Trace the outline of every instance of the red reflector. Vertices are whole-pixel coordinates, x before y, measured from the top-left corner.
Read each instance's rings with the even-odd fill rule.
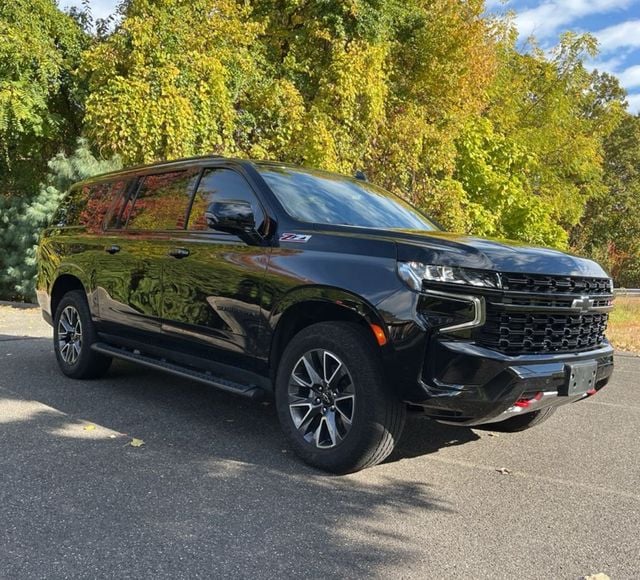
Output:
[[[383,329],[379,325],[373,324],[369,324],[372,330],[376,339],[377,343],[381,346],[386,345],[387,339]]]
[[[543,397],[543,392],[537,392],[534,396],[527,399],[520,399],[515,402],[514,406],[522,408],[528,408],[532,402],[536,402],[540,401]]]
[[[597,392],[597,390],[595,389],[591,389],[587,391],[587,395],[591,396],[596,394]]]

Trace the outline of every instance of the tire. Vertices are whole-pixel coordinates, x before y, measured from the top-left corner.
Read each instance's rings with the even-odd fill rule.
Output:
[[[516,416],[501,422],[485,424],[481,428],[488,430],[502,432],[516,432],[523,431],[536,426],[544,422],[552,416],[556,410],[555,406]]]
[[[391,453],[402,432],[407,408],[391,390],[385,381],[376,346],[363,328],[355,324],[342,322],[322,322],[305,328],[290,341],[281,357],[277,374],[275,391],[277,412],[284,433],[297,455],[308,464],[326,471],[341,474],[353,472],[378,464]],[[310,365],[316,372],[315,378],[309,370]]]
[[[60,369],[66,376],[76,379],[91,379],[103,376],[108,370],[112,361],[111,357],[103,355],[92,350],[91,345],[97,341],[97,335],[91,317],[87,301],[84,292],[77,290],[73,290],[64,295],[57,307],[54,317],[54,350]]]

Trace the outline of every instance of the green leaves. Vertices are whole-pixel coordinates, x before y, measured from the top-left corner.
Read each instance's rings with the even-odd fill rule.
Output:
[[[350,174],[363,169],[372,180],[410,199],[449,229],[586,252],[605,261],[620,279],[640,285],[637,155],[639,141],[624,105],[624,92],[614,77],[586,70],[582,61],[595,53],[595,40],[587,35],[565,34],[555,49],[543,52],[532,39],[529,52],[519,52],[512,21],[487,17],[482,0],[454,1],[392,0],[128,0],[120,5],[122,21],[91,36],[82,30],[83,15],[74,18],[61,12],[52,0],[15,0],[0,4],[0,235],[5,251],[0,260],[0,293],[30,293],[35,232],[52,210],[70,179],[97,171],[100,164],[90,151],[107,158],[116,155],[126,164],[211,153],[294,162]],[[88,138],[72,156],[53,157],[60,151],[70,152],[81,134]]]

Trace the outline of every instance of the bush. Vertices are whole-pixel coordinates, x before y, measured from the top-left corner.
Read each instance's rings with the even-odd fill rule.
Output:
[[[34,284],[36,271],[35,250],[40,230],[47,225],[70,184],[95,175],[120,168],[122,164],[118,158],[105,160],[97,159],[92,153],[86,140],[79,138],[76,149],[70,157],[61,152],[48,162],[49,172],[46,183],[42,183],[33,197],[8,197],[0,198],[0,246],[3,250],[0,260],[0,298],[6,299],[31,301],[35,299]]]

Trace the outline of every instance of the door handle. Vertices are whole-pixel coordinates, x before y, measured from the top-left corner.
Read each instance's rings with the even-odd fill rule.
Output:
[[[119,252],[121,248],[117,245],[112,245],[110,246],[105,248],[105,252],[106,252],[113,255]]]
[[[170,250],[169,249],[168,255],[169,255],[177,259],[181,259],[189,256],[190,253],[188,249],[184,248],[174,248]]]

